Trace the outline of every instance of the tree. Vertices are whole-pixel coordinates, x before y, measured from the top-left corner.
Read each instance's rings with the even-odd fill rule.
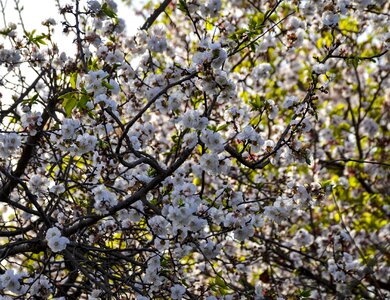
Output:
[[[62,20],[45,19],[46,32],[38,32],[19,24],[6,23],[2,30],[3,44],[0,48],[1,86],[3,96],[0,119],[0,201],[3,213],[0,220],[0,299],[373,299],[390,298],[389,235],[389,141],[389,1],[309,1],[209,0],[149,1],[141,8],[133,2],[134,9],[145,16],[145,23],[135,36],[126,35],[125,21],[117,16],[117,4],[112,0],[73,1],[68,4],[57,2]],[[53,30],[60,21],[64,33],[74,37],[75,56],[62,52],[60,43],[55,41]],[[27,71],[36,75],[31,81],[26,78]]]

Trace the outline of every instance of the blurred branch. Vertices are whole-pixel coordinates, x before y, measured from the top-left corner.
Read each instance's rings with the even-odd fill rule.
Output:
[[[160,14],[164,12],[168,5],[170,4],[171,0],[165,0],[164,2],[160,4],[160,5],[145,22],[141,28],[139,29],[144,30],[146,30],[147,31],[152,25],[159,16]]]

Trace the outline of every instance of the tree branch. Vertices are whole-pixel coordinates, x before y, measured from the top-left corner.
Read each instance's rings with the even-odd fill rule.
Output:
[[[140,29],[142,30],[146,30],[147,31],[152,25],[161,13],[163,13],[169,4],[170,4],[171,0],[166,0],[162,3],[161,3],[159,7],[154,11],[152,15],[148,18]]]

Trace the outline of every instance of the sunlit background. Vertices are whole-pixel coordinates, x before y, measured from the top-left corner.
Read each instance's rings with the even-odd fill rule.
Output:
[[[62,7],[66,4],[73,4],[75,1],[67,0],[59,0],[61,1],[51,0],[0,0],[1,10],[5,12],[0,21],[3,27],[9,22],[20,24],[20,18],[15,9],[17,4],[23,8],[22,17],[27,30],[37,29],[35,30],[43,29],[42,21],[48,18],[54,18],[60,24],[62,18],[56,5],[57,1]],[[118,5],[118,16],[126,20],[128,34],[134,34],[138,28],[142,25],[142,17],[135,15],[133,10],[129,8],[129,6],[125,5],[123,1],[115,1]],[[81,0],[79,5],[84,6],[87,4],[87,0]],[[137,1],[140,3],[145,1]]]
[[[23,31],[31,32],[35,30],[35,35],[47,33],[47,28],[41,23],[49,18],[55,19],[56,23],[53,40],[58,46],[60,52],[64,52],[71,57],[76,53],[77,46],[73,43],[75,38],[74,34],[67,35],[63,33],[63,15],[59,14],[58,2],[62,8],[67,4],[74,5],[75,0],[0,0],[0,29],[8,27],[9,23],[13,23],[17,25],[17,37],[22,38],[24,34]],[[135,34],[138,28],[140,28],[145,20],[142,16],[136,15],[132,9],[122,1],[116,1],[118,8],[118,17],[124,19],[126,24],[126,33],[130,36]],[[0,86],[1,100],[1,105],[8,105],[12,102],[11,98],[16,95],[11,93],[10,89]],[[26,65],[26,68],[21,67],[27,82],[32,82],[37,75]],[[6,48],[11,48],[13,47],[7,38],[0,38],[0,46]],[[3,77],[8,72],[4,66],[0,66],[0,76]],[[85,7],[87,4],[87,0],[80,0],[80,7]],[[143,0],[132,1],[137,6],[141,7]],[[44,44],[41,49],[42,50],[45,48]]]

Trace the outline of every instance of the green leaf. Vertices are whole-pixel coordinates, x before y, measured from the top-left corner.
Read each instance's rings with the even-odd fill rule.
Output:
[[[225,124],[218,126],[216,129],[217,132],[220,131],[226,130],[228,128],[229,124]]]
[[[186,4],[186,1],[184,0],[179,0],[178,9],[184,12],[186,12],[186,6],[187,8]]]
[[[213,28],[213,24],[211,22],[207,21],[206,22],[206,31],[211,31]]]
[[[215,282],[219,287],[226,288],[226,284],[225,283],[220,276],[216,276],[215,281]]]
[[[107,3],[104,3],[102,6],[102,12],[107,16],[111,18],[116,18],[117,16],[116,14],[112,9]]]
[[[106,81],[104,79],[102,82],[102,85],[108,89],[112,90],[113,89],[115,88]]]
[[[43,40],[49,37],[48,36],[44,34],[40,35],[35,37],[35,42],[36,44],[40,44],[47,45],[47,43]]]
[[[76,92],[70,92],[66,94],[59,97],[60,99],[64,99],[63,103],[62,104],[65,110],[67,117],[70,117],[72,113],[73,109],[74,109],[78,102],[78,93]]]
[[[1,35],[8,36],[9,34],[9,33],[13,30],[8,28],[6,29],[5,29],[1,31],[0,32]]]
[[[78,108],[81,109],[85,109],[86,107],[86,105],[90,98],[89,97],[87,94],[82,94],[77,105]]]
[[[29,105],[33,105],[34,104],[36,99],[38,98],[39,94],[36,94],[30,98],[26,101]]]
[[[298,293],[299,298],[300,297],[302,298],[300,299],[310,297],[311,293],[309,290],[298,290],[297,295]]]
[[[70,84],[73,89],[76,89],[77,83],[77,79],[78,73],[76,72],[72,73],[71,72],[70,80]]]
[[[256,29],[256,25],[257,25],[256,21],[254,19],[250,19],[248,25],[248,29],[251,30],[251,31]]]
[[[340,20],[339,25],[339,29],[343,31],[352,32],[356,32],[356,34],[359,30],[358,21],[349,17],[348,18],[342,19]]]
[[[354,57],[352,61],[352,65],[353,64],[355,68],[357,68],[360,61],[361,60],[357,57]]]
[[[35,44],[39,49],[40,47],[40,45],[47,45],[46,41],[45,40],[49,38],[49,36],[45,34],[36,35],[35,37],[36,30],[35,29],[30,32],[24,31],[25,35],[29,42]]]
[[[99,70],[99,65],[98,67],[99,60],[98,58],[90,59],[92,58],[88,59],[88,66],[89,70],[94,71],[95,71]]]

